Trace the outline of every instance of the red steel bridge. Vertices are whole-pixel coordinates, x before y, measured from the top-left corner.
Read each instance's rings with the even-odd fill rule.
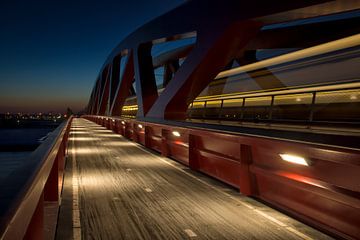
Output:
[[[261,1],[217,1],[191,0],[138,28],[115,47],[101,69],[91,94],[86,115],[68,119],[32,154],[28,164],[1,180],[0,215],[0,233],[1,239],[226,239],[360,239],[360,21],[360,0]]]

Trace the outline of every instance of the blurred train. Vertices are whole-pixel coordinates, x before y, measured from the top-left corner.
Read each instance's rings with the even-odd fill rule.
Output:
[[[187,115],[189,121],[208,121],[250,123],[273,123],[328,126],[347,127],[359,127],[360,121],[360,34],[347,37],[308,48],[292,51],[245,65],[237,66],[234,59],[234,67],[229,70],[221,72],[201,93],[188,107]],[[123,116],[134,117],[137,110],[136,97],[128,97],[122,112]],[[258,51],[259,56],[262,51]]]

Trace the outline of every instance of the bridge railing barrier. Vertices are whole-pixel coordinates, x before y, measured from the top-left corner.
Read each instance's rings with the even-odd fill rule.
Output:
[[[218,131],[206,129],[175,126],[157,123],[139,121],[135,119],[122,119],[114,117],[90,116],[84,117],[106,127],[128,138],[160,153],[164,156],[170,157],[188,166],[192,169],[202,172],[238,188],[242,194],[258,198],[322,230],[334,235],[349,239],[357,238],[360,234],[360,150],[354,149],[258,136]]]
[[[56,228],[56,223],[62,187],[67,145],[72,118],[70,117],[67,121],[63,122],[57,129],[53,131],[43,143],[30,155],[25,164],[5,178],[0,180],[0,208],[1,212],[0,219],[0,239],[49,239],[53,238]]]

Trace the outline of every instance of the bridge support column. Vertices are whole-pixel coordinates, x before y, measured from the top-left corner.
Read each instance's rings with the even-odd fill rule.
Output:
[[[167,85],[156,101],[148,102],[153,104],[146,117],[150,118],[176,120],[183,120],[187,117],[186,113],[188,106],[215,77],[220,72],[221,72],[228,63],[240,54],[249,41],[255,37],[262,25],[259,22],[247,21],[230,24],[226,22],[217,24],[210,29],[199,30],[197,34],[197,44],[187,57],[185,61],[178,70],[171,81]]]
[[[157,88],[154,74],[152,58],[151,53],[152,43],[150,42],[148,43],[140,44],[134,52],[134,66],[135,72],[136,92],[137,96],[138,108],[137,117],[144,117],[150,109],[158,97]]]

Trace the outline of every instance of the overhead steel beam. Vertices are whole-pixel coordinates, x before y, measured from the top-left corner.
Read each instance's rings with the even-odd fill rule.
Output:
[[[103,81],[103,75],[107,67],[114,63],[117,57],[126,50],[132,51],[134,55],[134,68],[139,109],[138,116],[142,118],[147,117],[165,119],[184,119],[187,105],[206,85],[206,84],[234,58],[241,58],[246,51],[261,48],[275,48],[279,46],[270,42],[279,42],[287,46],[314,44],[320,41],[311,36],[320,33],[316,24],[309,28],[289,28],[280,30],[259,32],[259,25],[279,23],[296,19],[300,19],[356,9],[360,8],[360,2],[351,0],[343,1],[317,0],[295,1],[279,0],[275,1],[259,0],[248,1],[228,0],[224,2],[199,0],[195,1],[188,1],[177,8],[151,21],[138,29],[122,41],[111,53],[104,64],[101,70],[100,80],[93,98],[94,102],[91,106],[92,111],[104,115],[104,100],[111,105],[110,112],[114,115],[114,105],[119,110],[123,106],[115,103],[117,98],[114,94],[114,88],[117,84],[117,70],[111,76],[111,81]],[[177,55],[185,54],[189,56],[184,64],[177,70],[173,79],[169,82],[173,73],[169,68],[174,56],[168,55],[162,59],[152,62],[151,49],[152,44],[196,35],[198,39],[195,45],[185,47]],[[152,67],[165,63],[166,72],[164,82],[167,87],[158,99],[156,84]],[[248,22],[257,23],[251,29],[247,29],[248,33],[233,29],[234,33],[226,33],[233,37],[221,36],[219,29],[227,29],[233,25],[239,24],[244,27]],[[126,89],[120,88],[119,92],[124,92],[127,97],[132,84],[126,84]],[[297,40],[298,34],[306,34],[308,39],[302,42]],[[322,31],[328,34],[331,30],[336,24],[326,28]],[[335,37],[348,33],[345,31],[338,31]],[[103,94],[106,86],[110,92],[107,96]],[[202,40],[203,36],[209,37],[206,41]],[[198,11],[206,6],[206,11]],[[258,33],[258,36],[253,36],[254,32]],[[288,40],[284,40],[284,36],[288,36]],[[269,37],[275,41],[268,41]],[[249,39],[256,39],[250,43]],[[322,10],[320,6],[326,6]],[[335,27],[340,28],[340,24]],[[222,39],[227,39],[225,43]]]
[[[110,110],[110,114],[113,116],[119,116],[121,113],[121,109],[129,93],[129,89],[132,87],[132,83],[134,78],[134,66],[133,53],[130,51],[128,54],[127,61],[125,65],[124,71],[122,76],[120,76],[118,84]]]
[[[156,100],[158,96],[156,83],[153,68],[152,58],[151,53],[152,43],[148,42],[140,45],[134,50],[134,60],[135,78],[136,88],[138,107],[138,114],[137,112],[138,117],[145,117],[145,116]]]

